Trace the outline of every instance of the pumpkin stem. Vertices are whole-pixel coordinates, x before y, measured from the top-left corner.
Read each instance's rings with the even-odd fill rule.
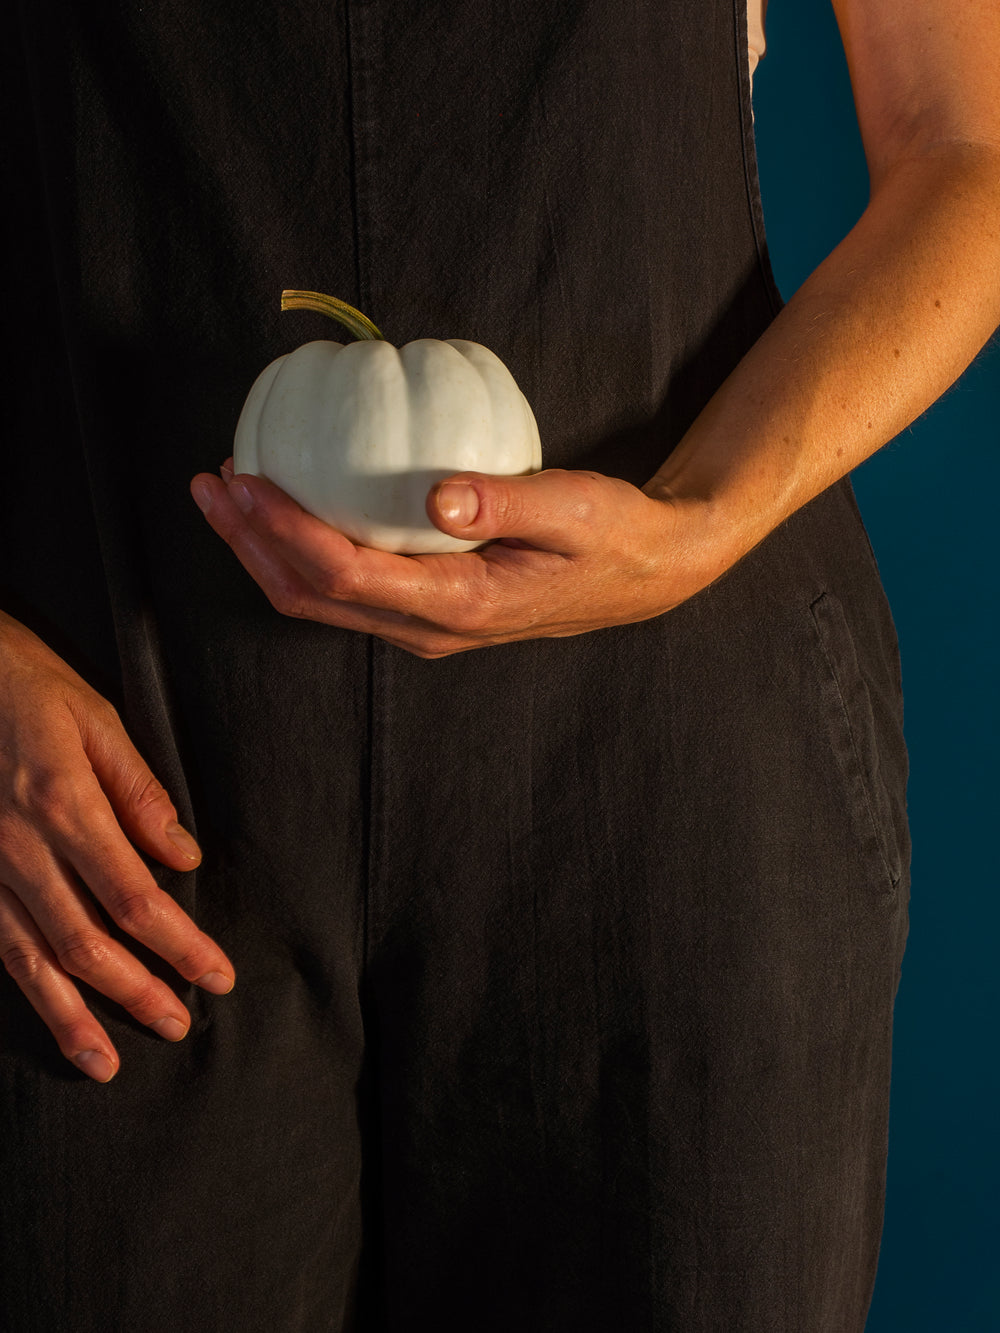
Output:
[[[284,290],[281,296],[281,311],[296,309],[308,309],[324,314],[336,320],[346,327],[357,340],[384,340],[384,336],[366,316],[349,305],[332,296],[310,291]]]

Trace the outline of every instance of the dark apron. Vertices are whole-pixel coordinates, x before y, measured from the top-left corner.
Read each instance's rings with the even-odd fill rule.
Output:
[[[474,338],[505,360],[536,411],[547,465],[592,468],[643,484],[778,308],[763,246],[751,127],[742,0],[387,1],[62,4],[32,0],[7,60],[15,144],[6,310],[23,356],[0,509],[3,600],[121,707],[127,727],[206,849],[201,870],[159,879],[234,958],[238,988],[220,1001],[183,986],[195,1026],[174,1048],[93,998],[123,1057],[118,1079],[101,1088],[76,1075],[10,982],[3,991],[0,1325],[14,1333],[309,1333],[321,1329],[861,1333],[874,1276],[883,1199],[891,1016],[905,931],[908,853],[898,654],[875,564],[846,480],[800,511],[716,584],[663,618],[573,638],[502,646],[428,663],[364,636],[280,617],[193,507],[187,480],[225,459],[244,394],[266,362],[304,340],[338,335],[320,316],[277,313],[282,287],[325,289],[363,308],[396,344],[420,336]]]

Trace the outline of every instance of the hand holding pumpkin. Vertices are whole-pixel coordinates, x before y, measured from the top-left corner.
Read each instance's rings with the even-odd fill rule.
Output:
[[[664,493],[647,494],[622,481],[591,472],[540,471],[539,434],[530,407],[503,363],[488,349],[464,340],[421,339],[396,350],[364,314],[322,293],[285,291],[282,309],[316,309],[348,327],[357,343],[312,342],[274,361],[259,375],[244,406],[236,432],[236,462],[224,465],[221,480],[202,473],[192,481],[192,493],[215,530],[226,540],[279,612],[373,634],[420,656],[433,657],[517,639],[566,636],[656,616],[704,587],[726,567],[706,539],[701,509]]]
[[[550,470],[527,476],[500,477],[461,472],[434,486],[427,499],[427,514],[443,533],[488,545],[457,553],[403,556],[358,546],[314,516],[265,478],[234,474],[225,466],[222,479],[201,473],[192,483],[193,493],[212,527],[228,543],[280,613],[374,634],[419,656],[430,658],[513,640],[566,636],[649,618],[672,608],[708,584],[724,569],[698,506],[654,497],[623,481],[594,473]]]

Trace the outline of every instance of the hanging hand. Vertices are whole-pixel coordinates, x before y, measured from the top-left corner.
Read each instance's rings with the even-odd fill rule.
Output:
[[[171,896],[158,887],[138,850],[177,871],[194,870],[202,857],[197,845],[180,825],[169,797],[131,743],[114,708],[24,626],[0,612],[0,954],[3,964],[55,1037],[63,1054],[94,1080],[106,1083],[119,1069],[119,1056],[105,1029],[88,1007],[77,981],[108,997],[168,1041],[182,1040],[191,1025],[190,1013],[179,998],[109,931],[104,913],[128,934],[168,962],[180,976],[217,995],[233,986],[233,967],[221,949],[198,928]]]

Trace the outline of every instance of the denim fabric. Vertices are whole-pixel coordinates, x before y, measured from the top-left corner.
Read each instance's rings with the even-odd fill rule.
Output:
[[[325,289],[361,306],[395,343],[419,336],[468,336],[503,357],[536,410],[546,462],[645,481],[778,308],[760,227],[740,0],[375,1],[72,6],[41,0],[25,6],[6,84],[14,109],[10,309],[22,357],[0,509],[2,604],[28,621],[121,707],[127,726],[206,850],[200,870],[159,879],[235,959],[239,984],[225,1000],[184,993],[196,1019],[187,1041],[171,1048],[94,998],[123,1056],[119,1078],[100,1088],[74,1074],[11,983],[3,986],[0,1327],[12,1333],[325,1333],[343,1329],[861,1333],[874,1277],[882,1215],[892,1008],[905,935],[908,851],[898,652],[877,570],[846,481],[800,511],[716,584],[663,618],[571,639],[515,644],[427,663],[366,637],[280,618],[192,507],[187,478],[225,458],[245,391],[266,361],[311,337],[337,337],[318,316],[277,314],[282,287]]]

